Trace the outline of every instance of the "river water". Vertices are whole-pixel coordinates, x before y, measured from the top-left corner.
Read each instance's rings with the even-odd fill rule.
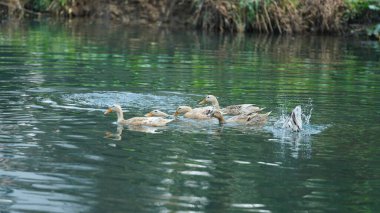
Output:
[[[380,212],[380,180],[380,43],[342,37],[296,36],[222,35],[190,31],[120,26],[103,22],[67,22],[43,21],[23,23],[3,23],[0,27],[0,212],[260,212]],[[216,120],[198,121],[182,118],[162,128],[121,127],[115,124],[116,114],[104,116],[103,111],[116,102],[123,107],[126,117],[141,116],[155,108],[173,114],[179,105],[198,107],[198,102],[207,94],[216,95],[222,106],[240,103],[253,103],[272,112],[268,123],[262,128],[228,124],[220,126]],[[304,113],[304,130],[299,133],[291,133],[280,128],[278,124],[296,105],[301,105]]]

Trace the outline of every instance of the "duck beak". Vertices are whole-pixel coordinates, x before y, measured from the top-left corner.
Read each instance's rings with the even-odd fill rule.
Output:
[[[114,111],[110,108],[108,109],[104,112],[104,115],[108,115],[107,114]]]
[[[153,114],[150,112],[144,115],[146,117],[153,117]]]
[[[176,117],[180,114],[179,113],[177,110],[174,114],[174,117]]]
[[[207,102],[205,98],[201,100],[198,104],[206,104]]]

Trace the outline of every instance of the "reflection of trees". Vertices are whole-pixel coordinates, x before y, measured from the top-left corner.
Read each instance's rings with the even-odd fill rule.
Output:
[[[286,93],[301,96],[307,91],[317,91],[323,93],[340,93],[350,91],[364,91],[373,87],[372,77],[376,74],[370,69],[377,64],[364,64],[361,59],[372,59],[376,62],[376,49],[369,47],[363,48],[363,44],[348,43],[341,38],[311,36],[307,37],[275,36],[254,35],[250,36],[239,34],[235,36],[227,35],[206,35],[194,32],[176,32],[156,28],[127,30],[122,26],[114,25],[110,23],[97,23],[91,20],[87,25],[74,21],[61,23],[53,22],[49,25],[39,25],[25,29],[19,33],[20,26],[15,29],[10,25],[6,31],[13,36],[27,36],[22,42],[29,55],[27,59],[30,63],[37,62],[50,70],[46,74],[51,78],[74,85],[80,83],[80,79],[94,79],[86,85],[90,87],[123,88],[125,84],[131,89],[144,87],[157,90],[179,90],[186,91],[190,89],[195,92],[203,94],[208,91],[219,95],[227,89],[228,93],[222,95],[227,98],[232,96],[235,100],[239,100],[241,93],[249,93],[258,96],[273,91],[279,95]],[[354,79],[358,79],[362,82],[361,86],[349,83]],[[57,72],[64,74],[59,80],[56,76]],[[334,87],[339,82],[345,87]],[[255,100],[258,105],[261,100]]]

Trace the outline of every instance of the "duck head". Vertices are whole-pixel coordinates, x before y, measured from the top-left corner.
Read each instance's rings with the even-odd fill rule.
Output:
[[[199,102],[199,104],[203,104],[210,103],[213,105],[218,104],[217,98],[213,95],[207,95],[203,100]]]
[[[123,112],[121,106],[117,104],[114,104],[114,105],[108,108],[104,113],[104,115],[106,115],[112,112],[116,112],[118,118],[118,122],[124,119],[123,116]]]
[[[191,111],[192,109],[191,107],[187,106],[179,106],[176,111],[174,115],[175,117],[181,114],[183,114]]]
[[[150,112],[146,114],[145,113],[145,117],[168,117],[169,115],[159,110],[154,110]]]
[[[105,115],[112,112],[122,112],[122,109],[120,105],[116,104],[114,104],[114,105],[108,108],[104,113]]]
[[[219,110],[209,110],[207,113],[208,116],[211,117],[217,118],[219,120],[219,124],[223,124],[226,123],[226,122],[223,115],[222,114]]]

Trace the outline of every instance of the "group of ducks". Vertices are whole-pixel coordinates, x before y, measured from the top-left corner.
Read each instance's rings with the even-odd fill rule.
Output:
[[[146,126],[157,127],[164,126],[177,119],[178,116],[183,114],[184,118],[203,120],[215,118],[219,120],[219,124],[232,123],[255,126],[262,126],[266,123],[271,112],[261,114],[260,112],[264,109],[254,105],[255,104],[241,104],[228,106],[224,108],[220,108],[217,98],[213,95],[208,95],[198,104],[210,104],[213,106],[209,106],[197,108],[192,108],[189,106],[179,106],[174,113],[174,118],[170,118],[170,115],[159,110],[154,110],[148,113],[143,117],[133,117],[125,120],[121,106],[116,104],[109,108],[104,113],[105,115],[114,111],[117,115],[117,123],[121,125],[138,126]],[[294,131],[298,131],[302,130],[301,107],[297,106],[284,124],[284,128],[288,128]],[[230,115],[231,117],[225,119],[224,115]]]

